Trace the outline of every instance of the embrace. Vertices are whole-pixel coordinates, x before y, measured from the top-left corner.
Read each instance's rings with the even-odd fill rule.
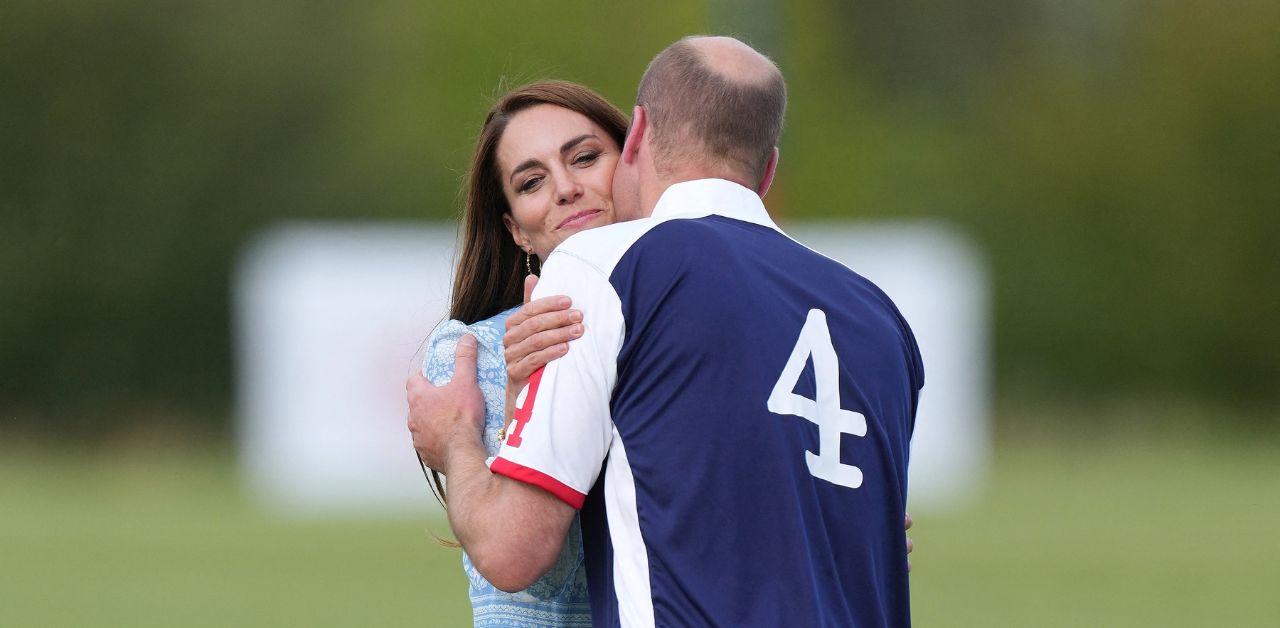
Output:
[[[653,60],[641,80],[631,120],[587,87],[555,81],[530,84],[500,97],[484,121],[470,170],[461,251],[448,321],[434,331],[423,368],[407,381],[413,444],[424,464],[447,478],[447,517],[464,555],[476,625],[557,626],[907,626],[910,622],[906,526],[907,464],[923,371],[916,339],[889,297],[862,276],[788,238],[771,219],[762,201],[774,177],[786,98],[784,79],[774,63],[739,40],[723,37],[689,37],[670,45]]]

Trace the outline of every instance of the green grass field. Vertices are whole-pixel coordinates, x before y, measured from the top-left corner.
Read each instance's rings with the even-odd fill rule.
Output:
[[[428,522],[354,520],[307,522],[274,519],[258,512],[239,488],[230,456],[190,458],[136,455],[76,457],[22,449],[0,454],[0,626],[215,626],[238,625],[363,626],[457,626],[470,622],[456,551],[437,547],[427,535]],[[912,587],[917,626],[1280,626],[1280,446],[1200,443],[1189,437],[1155,442],[1136,437],[1104,446],[1032,439],[1000,443],[989,487],[979,505],[962,514],[936,516],[918,513]]]

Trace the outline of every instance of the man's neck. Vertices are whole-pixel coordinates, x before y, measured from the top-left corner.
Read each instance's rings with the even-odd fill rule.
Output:
[[[642,185],[640,192],[640,206],[643,210],[641,216],[646,217],[651,216],[658,202],[667,189],[675,184],[702,179],[721,179],[733,182],[754,191],[754,186],[738,174],[704,168],[684,168],[672,175],[664,177],[656,177],[647,185]]]

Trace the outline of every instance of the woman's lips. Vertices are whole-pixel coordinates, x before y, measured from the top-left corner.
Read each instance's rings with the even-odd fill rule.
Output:
[[[560,223],[556,228],[557,230],[579,226],[585,223],[598,214],[602,213],[602,209],[591,209],[578,212],[570,216]]]

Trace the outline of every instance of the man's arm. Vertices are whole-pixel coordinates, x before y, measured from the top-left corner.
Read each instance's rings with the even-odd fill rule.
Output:
[[[484,416],[484,403],[475,376],[477,348],[474,336],[466,335],[458,342],[454,376],[448,385],[436,388],[415,370],[406,384],[410,411],[408,425],[421,460],[447,477],[447,506],[451,528],[481,574],[500,590],[513,592],[527,588],[555,564],[576,510],[543,489],[491,473],[485,464],[487,456],[481,438]]]

